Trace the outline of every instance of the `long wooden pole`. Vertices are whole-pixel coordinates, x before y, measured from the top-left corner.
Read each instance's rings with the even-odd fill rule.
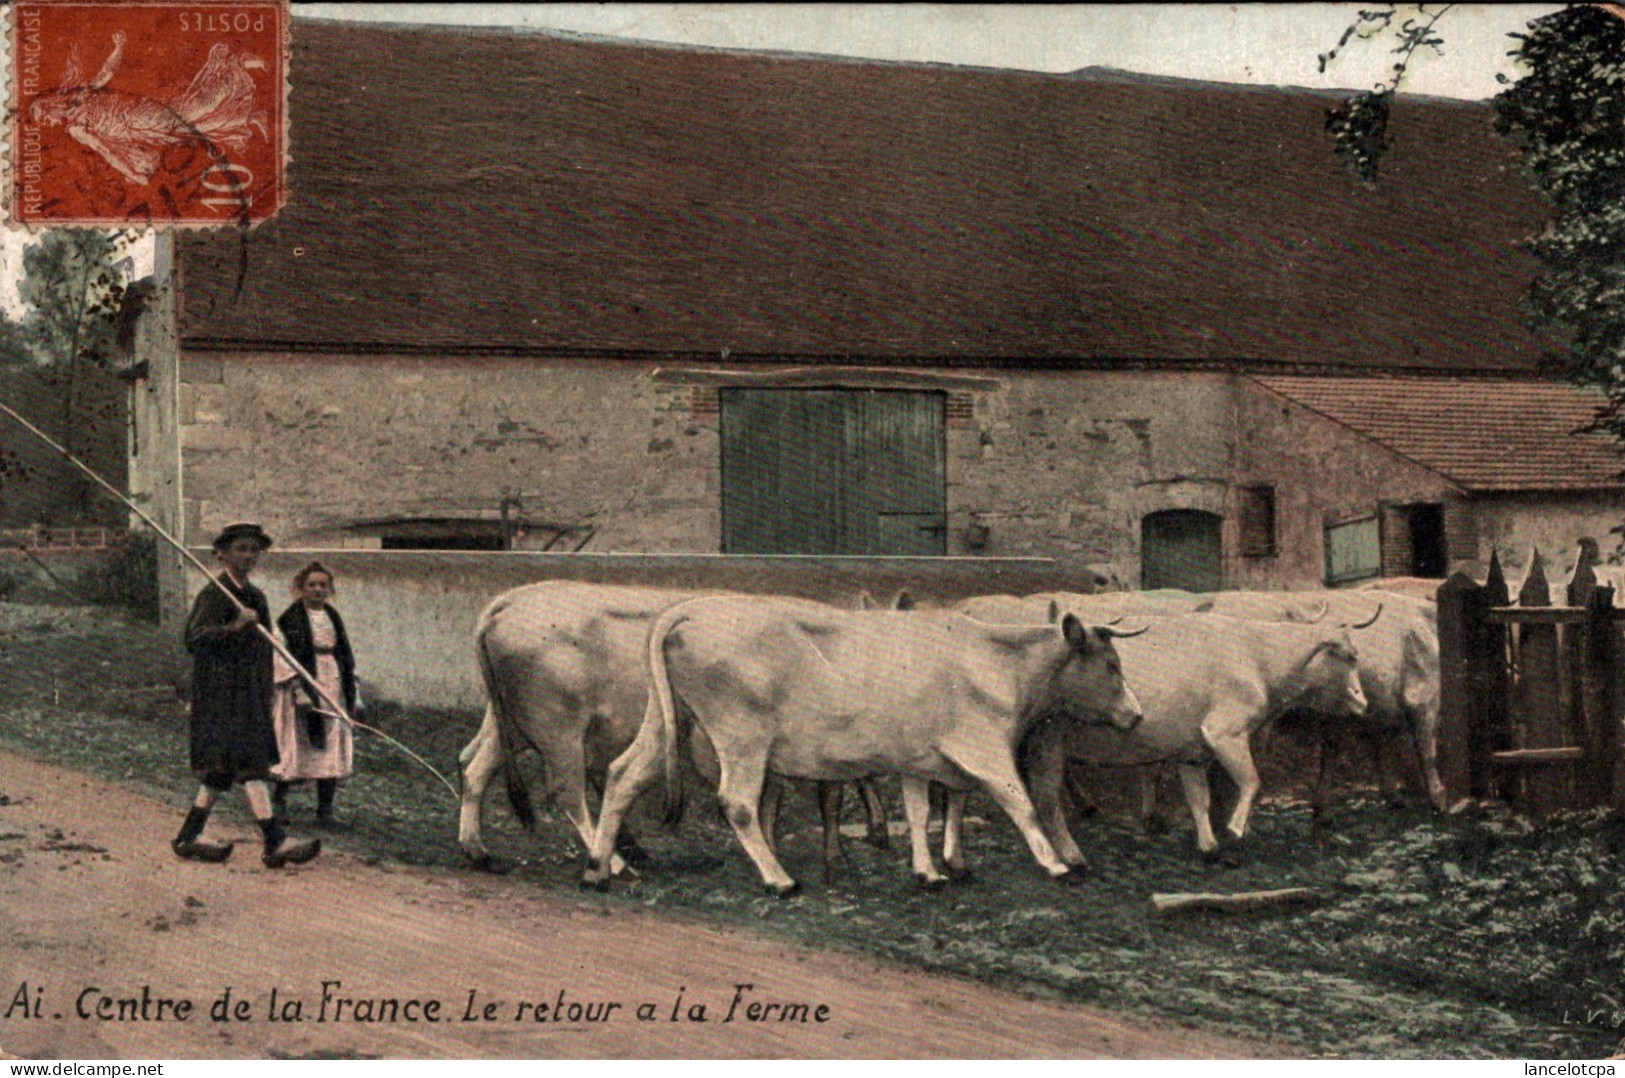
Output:
[[[10,407],[0,401],[0,410],[61,455],[134,513],[157,534],[189,561],[241,611],[247,611],[220,579],[194,554],[163,528],[135,503],[71,453]],[[419,754],[384,732],[354,719],[348,712],[292,654],[281,640],[256,618],[255,627],[272,647],[321,698],[336,716],[353,728],[368,731],[401,750],[428,770],[459,800],[461,796],[456,788]]]

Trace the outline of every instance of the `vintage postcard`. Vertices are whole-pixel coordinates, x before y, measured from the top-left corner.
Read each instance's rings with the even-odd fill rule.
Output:
[[[1625,1032],[1625,847],[1620,608],[1625,459],[1607,416],[1611,294],[1608,198],[1553,193],[1553,178],[1603,192],[1625,141],[1601,72],[1625,50],[1625,19],[1600,7],[1256,5],[305,5],[57,0],[9,7],[8,215],[0,299],[0,1063],[276,1059],[1556,1059],[1610,1075]]]

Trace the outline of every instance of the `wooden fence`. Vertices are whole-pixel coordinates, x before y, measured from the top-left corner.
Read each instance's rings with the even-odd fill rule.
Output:
[[[1625,807],[1625,763],[1622,759],[1621,723],[1625,716],[1625,642],[1621,638],[1625,612],[1613,607],[1613,588],[1599,586],[1592,571],[1583,565],[1555,604],[1537,555],[1514,605],[1497,558],[1492,560],[1487,581],[1481,585],[1462,573],[1449,578],[1438,591],[1441,676],[1440,774],[1452,797],[1498,798],[1534,815],[1602,806]]]

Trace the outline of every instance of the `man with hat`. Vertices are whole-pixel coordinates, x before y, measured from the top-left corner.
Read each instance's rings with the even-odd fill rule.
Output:
[[[248,578],[272,540],[257,523],[229,524],[212,543],[223,570],[216,586],[206,586],[197,597],[185,627],[185,644],[193,659],[190,763],[202,780],[198,794],[171,848],[182,859],[218,863],[230,858],[234,845],[203,842],[201,836],[214,804],[234,783],[242,782],[249,806],[264,835],[263,864],[272,868],[307,862],[320,853],[321,843],[289,840],[281,820],[274,814],[266,781],[279,756],[273,723],[273,650],[267,635],[255,629],[272,625],[267,598]]]

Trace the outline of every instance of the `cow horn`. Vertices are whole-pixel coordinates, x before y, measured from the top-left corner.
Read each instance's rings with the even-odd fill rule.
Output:
[[[1124,619],[1119,617],[1111,623],[1097,628],[1097,632],[1113,638],[1130,638],[1138,636],[1148,631],[1150,627],[1149,623],[1137,630],[1125,631],[1113,628],[1116,623]]]
[[[1325,617],[1329,610],[1329,603],[1324,598],[1316,601],[1320,610],[1311,617],[1307,618],[1305,624],[1318,624]]]
[[[1383,610],[1383,604],[1379,602],[1374,613],[1367,620],[1350,626],[1350,628],[1355,630],[1367,628],[1377,621],[1381,615]]]

